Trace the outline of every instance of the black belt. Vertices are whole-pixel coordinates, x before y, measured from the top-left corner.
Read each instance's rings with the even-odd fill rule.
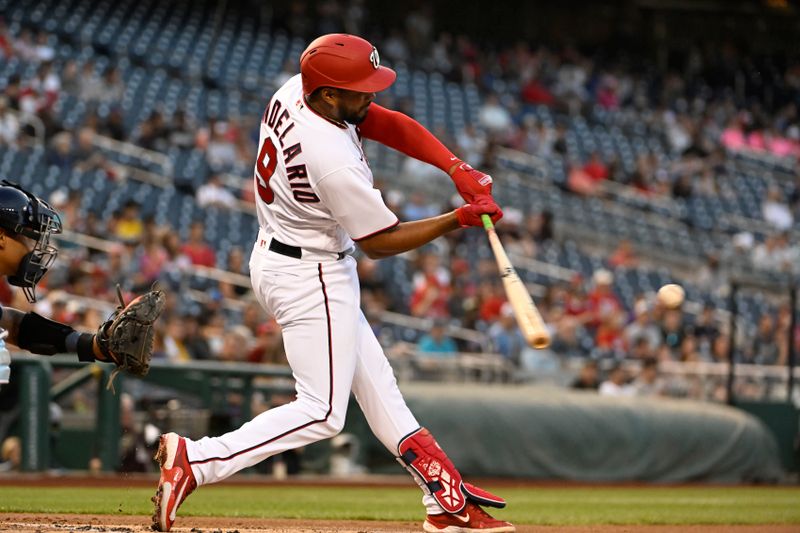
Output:
[[[302,249],[299,247],[288,245],[276,240],[275,238],[272,238],[269,246],[269,250],[280,254],[298,259],[302,259]],[[343,259],[347,254],[344,252],[329,252],[337,254],[337,260]]]

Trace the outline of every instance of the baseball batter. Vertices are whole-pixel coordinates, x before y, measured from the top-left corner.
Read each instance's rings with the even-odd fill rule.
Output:
[[[172,527],[178,507],[197,486],[217,482],[274,454],[334,436],[343,428],[349,397],[352,390],[373,432],[410,472],[422,489],[427,516],[422,528],[429,532],[514,532],[512,524],[492,518],[480,506],[504,507],[504,500],[464,481],[427,429],[422,429],[403,399],[390,366],[360,308],[360,291],[355,259],[350,255],[355,243],[371,258],[382,258],[413,249],[459,227],[482,226],[481,214],[489,214],[496,222],[503,214],[491,197],[491,178],[463,163],[415,120],[372,103],[376,94],[394,83],[396,72],[380,65],[379,53],[368,41],[352,35],[332,34],[315,39],[300,57],[301,74],[292,78],[274,94],[263,115],[254,181],[259,229],[250,261],[251,282],[259,302],[281,324],[287,356],[296,382],[297,400],[270,410],[226,435],[194,441],[171,433],[162,436],[156,458],[161,465],[161,477],[155,498],[154,528],[167,532]],[[373,186],[373,178],[360,138],[371,138],[448,172],[467,203],[453,212],[423,220],[400,223]]]

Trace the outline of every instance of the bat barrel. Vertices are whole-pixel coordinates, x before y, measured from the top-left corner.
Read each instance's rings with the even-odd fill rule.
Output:
[[[529,345],[536,349],[542,349],[547,348],[550,344],[550,338],[548,334],[543,333],[534,335],[528,339]]]

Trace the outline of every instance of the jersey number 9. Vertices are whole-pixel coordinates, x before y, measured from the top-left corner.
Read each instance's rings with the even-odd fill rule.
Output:
[[[274,194],[269,186],[269,182],[275,171],[277,164],[277,150],[270,137],[266,137],[260,151],[256,162],[255,185],[258,194],[262,201],[267,204],[271,204],[274,199]]]

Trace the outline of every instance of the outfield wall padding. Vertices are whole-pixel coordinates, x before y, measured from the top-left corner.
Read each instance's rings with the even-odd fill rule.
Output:
[[[724,483],[775,480],[783,476],[777,445],[772,435],[758,419],[740,410],[717,404],[661,398],[610,398],[591,393],[544,387],[492,387],[464,385],[408,384],[401,387],[409,405],[421,424],[429,428],[457,466],[465,475],[594,481],[626,481],[676,482],[701,481]]]

